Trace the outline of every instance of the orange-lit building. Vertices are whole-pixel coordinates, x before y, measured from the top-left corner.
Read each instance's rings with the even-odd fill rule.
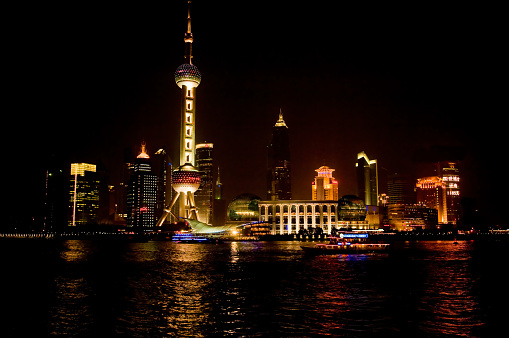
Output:
[[[443,161],[436,163],[436,170],[437,174],[442,180],[445,186],[446,199],[447,219],[447,223],[452,224],[457,224],[459,220],[460,208],[460,178],[458,166],[458,161]]]
[[[332,176],[332,172],[336,169],[332,169],[327,166],[321,166],[320,168],[315,170],[318,174],[312,184],[312,200],[319,200],[323,201],[328,200],[332,200],[337,201],[339,197],[338,192],[338,181]]]
[[[437,176],[433,176],[429,177],[425,177],[417,179],[416,187],[417,203],[438,211],[438,223],[447,223],[447,216],[446,193],[446,187],[441,177]]]

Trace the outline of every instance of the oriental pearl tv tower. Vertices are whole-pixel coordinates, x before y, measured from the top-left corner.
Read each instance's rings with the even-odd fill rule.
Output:
[[[178,199],[179,201],[179,216],[185,218],[189,218],[197,220],[196,208],[193,195],[200,186],[200,175],[195,166],[195,111],[196,89],[201,81],[201,74],[196,66],[192,62],[192,51],[193,35],[191,32],[190,0],[188,2],[187,31],[184,36],[185,46],[185,62],[176,69],[175,74],[175,79],[176,83],[181,90],[181,118],[180,141],[180,166],[172,172],[172,187],[177,193],[169,205],[164,211],[156,226],[161,226],[171,209]]]

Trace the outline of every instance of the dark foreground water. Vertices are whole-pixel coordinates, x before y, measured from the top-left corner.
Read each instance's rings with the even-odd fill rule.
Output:
[[[178,244],[170,242],[126,243],[111,241],[54,241],[8,240],[0,242],[1,282],[2,287],[0,336],[25,336],[38,337],[47,335],[153,337],[177,336],[190,337],[231,336],[279,337],[304,336],[348,336],[413,337],[448,336],[489,337],[505,335],[509,321],[509,252],[509,242],[491,241],[487,242],[467,241],[455,245],[450,241],[395,242],[392,253],[372,255],[306,256],[301,250],[298,242],[236,242],[220,244]]]

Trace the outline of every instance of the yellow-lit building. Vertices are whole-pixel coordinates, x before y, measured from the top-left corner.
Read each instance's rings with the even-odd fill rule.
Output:
[[[312,200],[321,200],[319,201],[332,200],[337,201],[339,196],[338,193],[338,181],[332,176],[332,172],[336,169],[332,169],[327,166],[321,166],[320,168],[315,170],[318,174],[315,178],[312,184]]]
[[[69,226],[85,225],[97,222],[97,215],[99,207],[99,179],[96,170],[96,165],[85,163],[71,163],[70,178],[70,189],[69,210],[70,208],[68,223]]]

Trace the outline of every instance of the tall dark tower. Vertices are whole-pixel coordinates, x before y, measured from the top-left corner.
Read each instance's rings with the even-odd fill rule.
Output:
[[[283,118],[282,112],[280,111],[278,120],[273,128],[272,140],[268,148],[268,159],[267,182],[267,200],[289,200],[292,198],[291,191],[291,176],[290,153],[288,128]]]
[[[214,184],[213,175],[214,177],[213,162],[213,143],[196,144],[196,162],[197,168],[200,172],[201,178],[200,188],[196,191],[195,195],[198,217],[199,221],[208,224],[212,223],[213,202],[214,198],[213,192]]]

